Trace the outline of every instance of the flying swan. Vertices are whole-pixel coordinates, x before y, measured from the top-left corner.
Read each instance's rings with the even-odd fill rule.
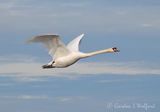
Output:
[[[79,59],[84,58],[85,58],[99,54],[106,53],[110,53],[119,52],[119,50],[115,47],[106,49],[93,52],[88,53],[84,53],[79,51],[79,45],[84,35],[85,34],[82,34],[80,35],[74,39],[66,46],[65,45],[60,39],[59,35],[42,35],[31,38],[28,42],[31,43],[38,43],[38,42],[42,43],[47,47],[49,51],[49,55],[53,56],[52,57],[52,61],[47,64],[42,66],[42,68],[62,68],[67,67],[73,64],[79,60]]]

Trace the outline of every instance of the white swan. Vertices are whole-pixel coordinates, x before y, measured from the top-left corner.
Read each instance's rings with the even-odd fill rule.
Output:
[[[119,50],[115,47],[106,49],[93,52],[89,53],[83,53],[79,51],[79,45],[84,34],[81,34],[81,35],[77,37],[73,40],[66,46],[63,43],[58,35],[43,35],[34,37],[28,41],[29,43],[32,42],[40,42],[44,44],[48,49],[49,50],[49,54],[52,56],[53,60],[47,64],[42,66],[44,68],[62,68],[67,67],[73,64],[79,60],[79,59],[88,57],[93,56],[98,54],[107,53],[119,52]]]

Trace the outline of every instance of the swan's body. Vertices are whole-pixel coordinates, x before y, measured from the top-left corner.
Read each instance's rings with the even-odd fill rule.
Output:
[[[93,56],[98,54],[107,53],[118,52],[119,50],[115,47],[107,49],[94,52],[88,53],[83,53],[79,51],[79,45],[81,41],[82,37],[83,39],[84,34],[81,34],[81,35],[77,37],[73,40],[66,46],[62,43],[59,36],[57,35],[45,35],[33,37],[29,42],[40,42],[44,44],[48,49],[49,50],[49,54],[52,56],[53,60],[49,63],[47,65],[41,66],[44,68],[62,68],[67,67],[73,64],[79,60],[79,59],[88,57]]]

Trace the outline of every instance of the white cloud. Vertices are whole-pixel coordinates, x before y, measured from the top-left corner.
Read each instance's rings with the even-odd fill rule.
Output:
[[[127,75],[136,75],[151,74],[158,75],[160,74],[160,70],[158,66],[150,63],[134,62],[106,62],[108,63],[100,62],[85,62],[77,63],[67,68],[60,68],[46,69],[42,69],[41,66],[45,63],[41,63],[35,62],[35,59],[37,58],[34,58],[26,56],[18,56],[18,58],[17,59],[15,54],[14,58],[17,61],[12,61],[14,60],[10,58],[12,57],[5,57],[5,59],[2,55],[0,58],[0,62],[4,62],[0,64],[0,74],[2,75],[13,76],[17,76],[19,81],[27,82],[34,81],[45,81],[40,78],[38,79],[34,77],[38,77],[45,76],[66,77],[70,78],[81,77],[87,75],[91,75],[108,74]],[[27,60],[30,59],[30,60],[28,63]],[[23,61],[22,59],[23,57]]]
[[[23,96],[18,96],[17,99],[28,100],[44,100],[48,99],[48,96],[44,96],[43,94],[43,96],[39,96],[27,95],[21,95]]]
[[[154,25],[151,24],[146,23],[142,24],[142,27],[152,27]]]
[[[82,77],[88,75],[112,74],[121,75],[145,75],[147,74],[160,75],[160,69],[157,65],[153,65],[149,63],[131,62],[107,62],[109,63],[101,62],[85,62],[77,63],[67,68],[59,68],[47,69],[43,69],[40,67],[44,64],[40,63],[34,62],[26,63],[28,62],[14,62],[12,63],[6,63],[0,64],[0,74],[3,75],[21,77],[22,81],[35,81],[34,77],[48,76],[63,77],[71,78]],[[25,77],[33,77],[33,79],[31,78],[22,78]]]
[[[16,95],[18,96],[14,95],[16,96],[0,96],[1,99],[10,99],[23,100],[45,100],[49,99],[49,97],[45,95]]]
[[[156,7],[126,7],[117,6],[118,7],[110,6],[110,7],[107,7],[103,5],[97,4],[98,7],[101,7],[97,9],[94,7],[94,3],[90,2],[90,1],[81,1],[81,2],[78,2],[78,1],[75,2],[73,0],[72,2],[61,1],[61,2],[52,2],[52,1],[43,2],[43,1],[23,0],[13,0],[13,1],[0,2],[0,16],[1,16],[1,20],[0,20],[1,27],[0,28],[4,30],[5,27],[8,26],[6,30],[8,31],[8,28],[10,28],[10,27],[14,27],[14,28],[11,28],[18,31],[22,30],[26,32],[26,30],[29,31],[30,29],[35,29],[42,32],[44,29],[46,29],[46,31],[58,31],[59,30],[62,31],[66,31],[69,32],[69,31],[73,31],[72,29],[76,29],[80,31],[99,31],[99,32],[106,32],[107,30],[108,32],[130,32],[130,31],[135,32],[143,30],[144,27],[154,28],[152,30],[160,28],[159,20],[160,16],[159,16],[159,8]],[[68,31],[68,26],[70,27],[70,30]],[[76,24],[72,24],[72,23],[76,23]],[[149,22],[150,24],[148,24]],[[150,25],[152,25],[152,27]],[[16,26],[16,28],[14,26]],[[32,32],[33,30],[31,30]]]
[[[90,4],[92,3],[88,1],[83,1],[77,2],[79,1],[75,2],[65,2],[60,4],[60,6],[64,7],[73,8],[82,8],[89,5]]]
[[[56,97],[56,100],[59,102],[65,103],[74,102],[78,100],[86,100],[88,98],[84,96],[58,96],[60,97]]]
[[[68,102],[72,100],[72,98],[70,97],[57,97],[57,101],[62,102]]]
[[[19,54],[13,55],[15,54],[8,56],[0,56],[0,60],[1,64],[3,63],[7,63],[20,62],[27,62],[25,63],[29,62],[33,62],[38,59],[36,57],[24,55]]]
[[[25,77],[21,76],[23,77],[17,77],[16,76],[15,81],[20,82],[24,82],[22,83],[27,82],[25,83],[32,82],[43,82],[48,80],[44,78],[32,77]]]
[[[108,83],[121,82],[128,81],[128,79],[111,79],[109,80],[98,80],[97,83]]]
[[[56,96],[56,97],[44,95],[29,95],[25,94],[27,95],[23,94],[25,95],[12,95],[6,96],[8,95],[4,96],[6,95],[2,96],[0,96],[0,99],[7,99],[14,100],[12,99],[17,100],[51,100],[62,103],[69,103],[82,100],[85,100],[89,97],[83,96]]]

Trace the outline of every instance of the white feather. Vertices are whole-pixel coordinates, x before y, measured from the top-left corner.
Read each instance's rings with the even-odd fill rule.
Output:
[[[84,34],[82,34],[80,35],[70,42],[67,46],[67,47],[70,51],[79,52],[79,47],[82,37],[83,39]]]
[[[69,55],[69,51],[66,47],[65,44],[61,41],[59,36],[57,35],[40,35],[42,36],[37,36],[32,38],[32,39],[29,40],[29,42],[40,42],[42,43],[48,48],[49,52],[49,53],[52,57],[53,58],[62,57],[67,55],[68,53]]]
[[[29,42],[40,42],[44,44],[48,49],[49,50],[49,54],[53,57],[54,57],[52,61],[46,65],[43,66],[43,68],[60,68],[69,66],[73,64],[79,60],[79,59],[88,57],[93,56],[98,54],[107,53],[119,52],[119,50],[115,47],[107,49],[97,51],[88,53],[85,53],[79,52],[79,45],[81,41],[82,37],[83,39],[84,34],[81,34],[81,35],[77,37],[68,44],[67,47],[61,41],[59,36],[57,35],[45,35],[33,37]]]

